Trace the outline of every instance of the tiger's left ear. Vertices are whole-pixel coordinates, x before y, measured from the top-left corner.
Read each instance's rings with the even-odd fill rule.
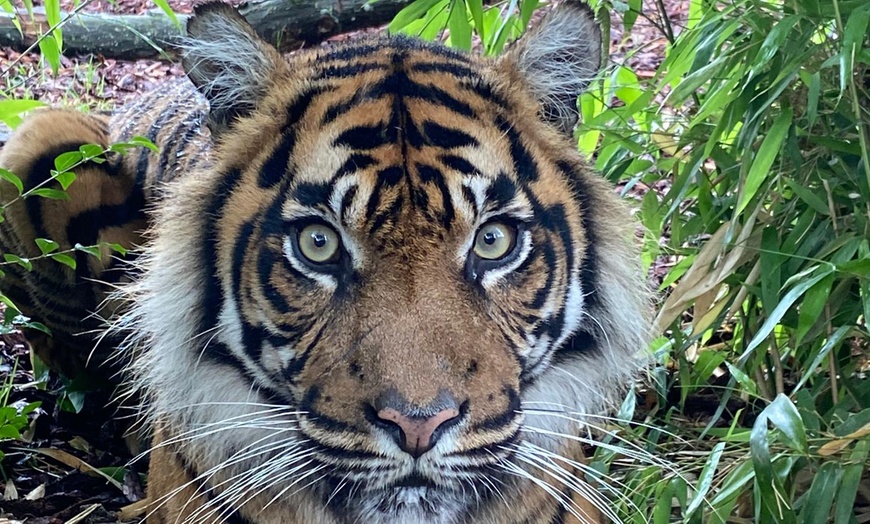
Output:
[[[602,59],[601,28],[590,8],[577,0],[567,0],[552,10],[539,25],[524,35],[499,61],[498,68],[512,68],[522,76],[531,92],[541,103],[541,117],[565,133],[571,133],[578,120],[577,99],[600,70]]]
[[[239,12],[230,5],[217,1],[197,5],[187,25],[188,36],[182,43],[182,65],[188,77],[209,102],[209,127],[214,135],[218,135],[230,126],[237,118],[249,115],[259,104],[269,90],[270,85],[287,72],[288,67],[276,49],[261,38]]]

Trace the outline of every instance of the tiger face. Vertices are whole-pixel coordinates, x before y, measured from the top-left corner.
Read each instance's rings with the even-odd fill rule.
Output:
[[[209,122],[215,143],[205,166],[176,182],[160,207],[142,278],[132,289],[133,309],[121,322],[131,324],[142,351],[134,371],[150,399],[148,412],[161,430],[155,446],[184,466],[189,484],[171,486],[164,466],[152,464],[152,498],[163,503],[183,495],[187,504],[175,516],[217,520],[232,513],[249,522],[549,522],[561,514],[577,514],[572,493],[581,489],[570,465],[578,460],[584,416],[598,412],[619,396],[639,364],[647,318],[632,223],[608,187],[587,170],[570,139],[576,96],[599,67],[600,33],[586,8],[567,2],[501,59],[489,61],[407,38],[372,39],[299,54],[286,61],[260,39],[234,10],[216,3],[200,7],[191,22],[184,63],[190,78],[210,103]],[[507,504],[515,496],[525,497],[525,510]]]

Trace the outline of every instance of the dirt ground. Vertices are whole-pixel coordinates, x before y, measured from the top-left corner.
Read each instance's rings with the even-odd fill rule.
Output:
[[[31,414],[31,423],[22,441],[0,441],[0,450],[5,456],[0,467],[0,524],[11,524],[25,521],[32,524],[75,522],[90,524],[110,522],[136,521],[142,516],[144,461],[133,461],[120,436],[121,428],[112,419],[105,397],[87,396],[78,414],[73,407],[82,401],[82,385],[65,383],[56,377],[35,377],[21,333],[0,334],[0,384],[12,382],[8,404],[19,406],[38,401],[42,405]],[[95,56],[64,57],[57,77],[41,64],[38,54],[23,55],[7,48],[0,48],[0,85],[15,98],[34,98],[51,104],[107,110],[130,101],[138,94],[155,88],[163,81],[184,74],[178,64],[154,60],[125,61]],[[640,77],[651,77],[663,58],[667,41],[662,32],[654,1],[644,0],[644,12],[627,38],[623,38],[621,18],[614,14],[611,36],[611,62],[630,64]],[[150,0],[95,0],[85,7],[85,11],[127,14],[142,13],[155,7]],[[689,0],[664,0],[669,19],[676,32],[686,22]],[[190,0],[168,0],[177,13],[190,12],[194,2]],[[653,271],[663,276],[668,264],[664,262]],[[4,143],[9,130],[0,128],[0,144]],[[72,1],[62,0],[62,4],[71,7]],[[343,35],[336,38],[350,38],[354,35]]]

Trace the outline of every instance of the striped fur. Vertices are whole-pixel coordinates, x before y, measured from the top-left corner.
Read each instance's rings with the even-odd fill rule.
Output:
[[[130,182],[154,208],[150,240],[135,264],[142,274],[120,292],[130,308],[115,320],[109,341],[126,335],[134,388],[147,396],[146,415],[156,429],[148,489],[155,505],[148,522],[352,523],[506,523],[599,522],[608,508],[581,480],[585,415],[612,408],[641,364],[647,328],[646,295],[633,240],[634,226],[609,186],[586,168],[564,128],[574,109],[566,86],[579,90],[583,82],[529,76],[563,65],[588,79],[588,56],[552,51],[554,42],[582,42],[586,49],[598,49],[601,40],[587,10],[568,1],[502,59],[491,61],[406,38],[371,38],[301,53],[284,62],[228,6],[202,5],[191,25],[185,66],[212,109],[190,83],[178,83],[142,99],[108,123],[110,140],[143,133],[162,147],[160,154],[144,151],[93,169],[95,181],[114,174]],[[460,417],[427,454],[413,460],[372,417],[372,406],[387,393],[419,411],[447,393],[460,402]],[[335,264],[315,267],[305,261],[293,239],[311,221],[330,225],[340,235],[343,249]],[[476,231],[494,219],[517,229],[517,247],[500,263],[482,263],[471,254]],[[73,126],[95,123],[64,112]],[[16,219],[28,227],[41,223],[32,215]],[[562,35],[584,30],[586,39]],[[32,129],[50,129],[34,119]]]

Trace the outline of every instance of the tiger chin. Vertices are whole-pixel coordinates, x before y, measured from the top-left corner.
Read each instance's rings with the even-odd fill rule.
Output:
[[[105,119],[65,110],[38,111],[20,126],[0,155],[0,165],[18,174],[29,188],[47,181],[55,154],[87,142],[106,145],[142,134],[159,146],[78,166],[70,198],[9,207],[0,238],[4,252],[32,253],[35,238],[50,237],[63,249],[103,242],[142,247],[126,270],[106,251],[101,258],[82,255],[76,270],[36,259],[33,274],[11,269],[2,283],[23,311],[52,328],[55,343],[34,341],[34,350],[61,371],[127,367],[127,386],[136,393],[153,434],[148,485],[149,522],[336,523],[596,523],[615,518],[602,494],[585,482],[583,449],[590,428],[620,399],[643,362],[650,317],[633,221],[610,187],[585,165],[571,136],[577,119],[576,100],[601,66],[601,30],[587,6],[565,0],[499,59],[481,58],[405,37],[363,39],[283,57],[259,37],[234,8],[214,2],[199,6],[189,24],[182,59],[188,78],[165,85]],[[73,335],[95,329],[97,306],[113,326],[97,339]],[[11,186],[3,183],[0,194],[8,202]]]

